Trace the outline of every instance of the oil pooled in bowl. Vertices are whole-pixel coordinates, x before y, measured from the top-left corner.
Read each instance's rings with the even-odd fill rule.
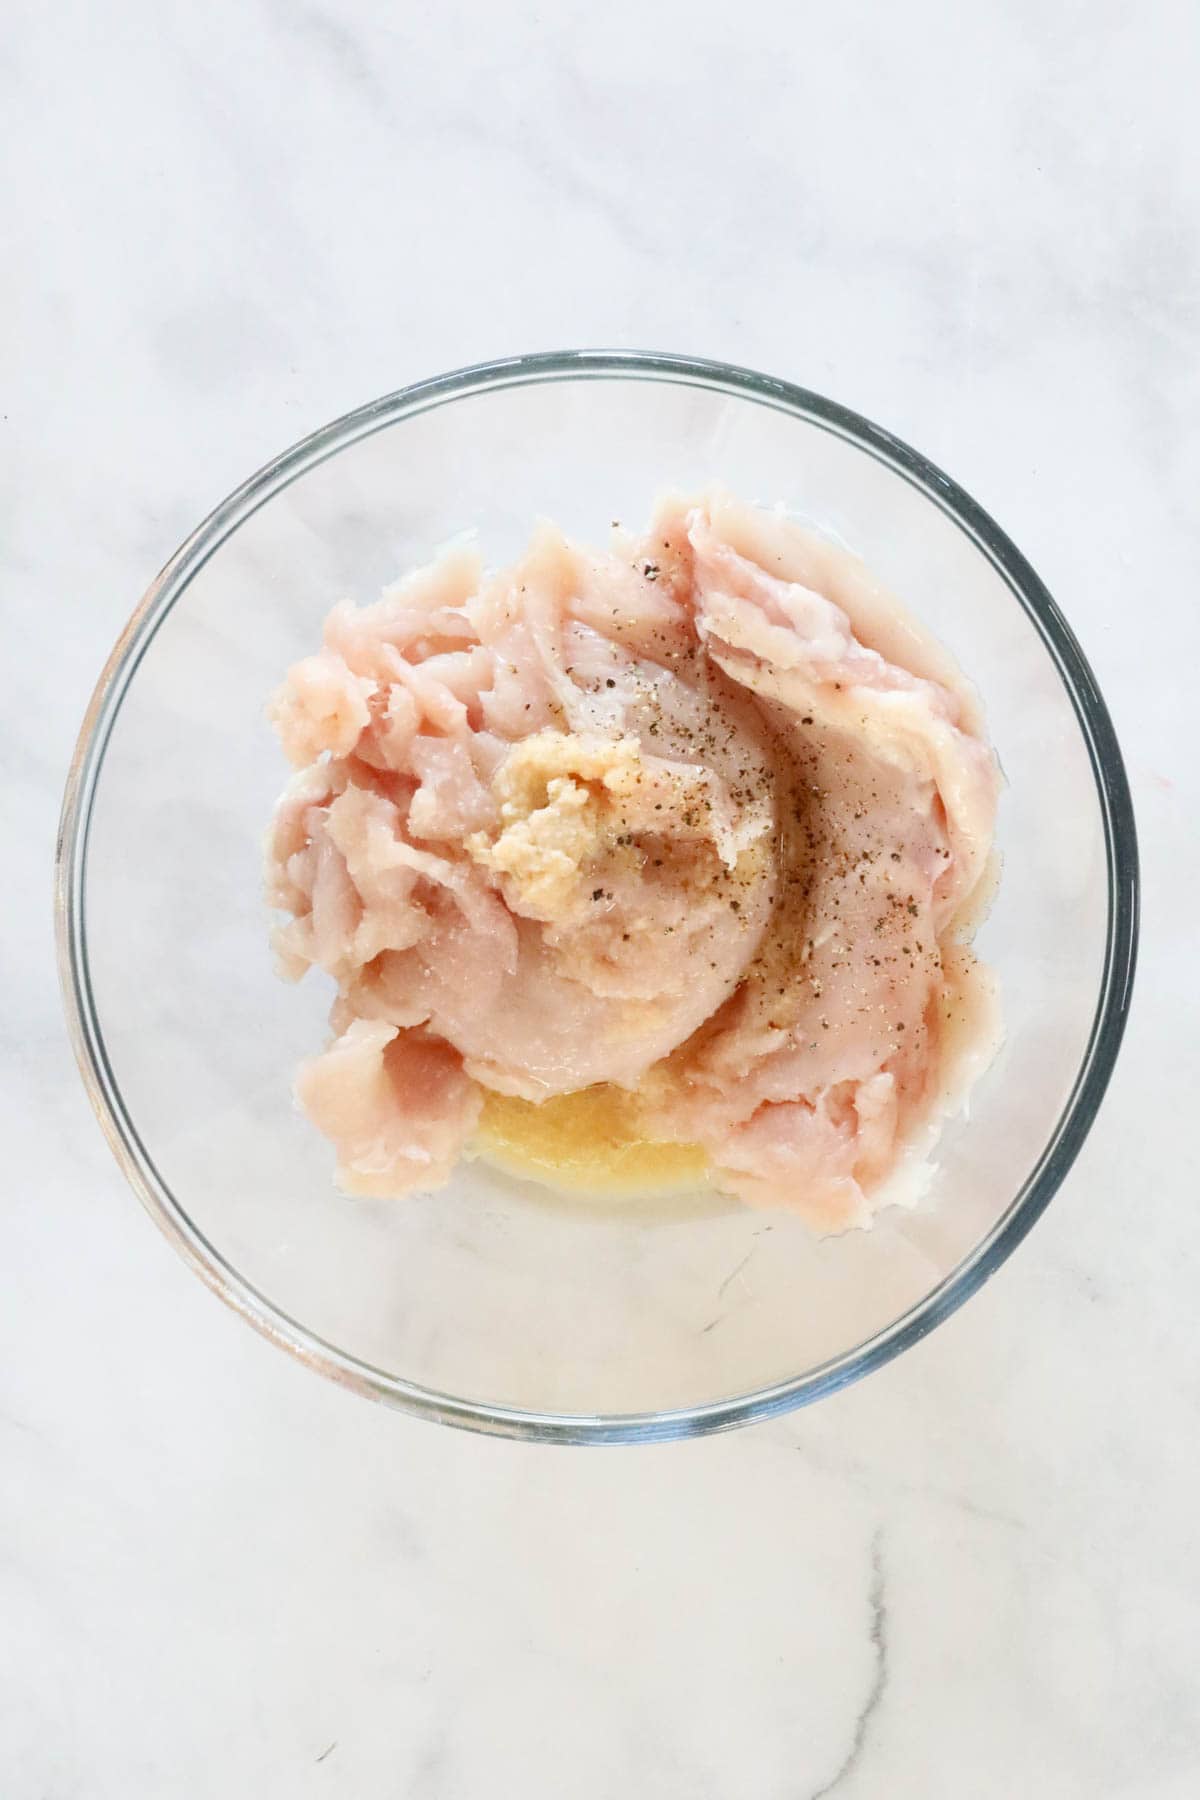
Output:
[[[706,1186],[710,1159],[698,1145],[647,1140],[633,1095],[612,1084],[600,1084],[538,1103],[489,1091],[471,1151],[504,1172],[568,1194],[595,1199],[656,1198],[689,1191]]]

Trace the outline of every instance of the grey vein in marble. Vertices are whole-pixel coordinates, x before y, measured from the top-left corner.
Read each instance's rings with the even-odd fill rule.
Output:
[[[868,1638],[872,1653],[871,1677],[867,1693],[854,1721],[850,1744],[841,1763],[832,1777],[809,1795],[809,1800],[822,1800],[838,1791],[855,1772],[865,1752],[871,1724],[884,1698],[889,1676],[888,1612],[883,1554],[883,1533],[881,1527],[873,1535],[870,1548],[870,1574],[867,1598],[868,1620]]]

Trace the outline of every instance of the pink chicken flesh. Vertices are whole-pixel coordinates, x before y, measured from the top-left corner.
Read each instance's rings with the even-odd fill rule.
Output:
[[[791,1206],[824,1232],[867,1222],[899,1168],[922,1155],[937,1119],[977,1065],[990,1022],[990,984],[958,939],[987,877],[999,775],[970,698],[951,660],[883,594],[860,564],[789,521],[718,495],[662,501],[643,541],[617,533],[610,553],[590,553],[543,525],[515,567],[486,578],[473,554],[456,549],[361,609],[342,602],[327,619],[322,650],[293,667],[270,710],[296,774],[279,802],[267,850],[269,900],[287,916],[274,941],[285,974],[319,966],[337,983],[332,1046],[301,1069],[297,1094],[310,1117],[338,1146],[338,1181],[348,1192],[396,1195],[442,1184],[476,1127],[484,1088],[534,1101],[609,1082],[635,1094],[648,1137],[703,1145],[719,1188],[754,1204]]]

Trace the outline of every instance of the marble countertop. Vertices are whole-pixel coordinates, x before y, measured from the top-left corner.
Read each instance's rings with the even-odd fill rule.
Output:
[[[1200,15],[1190,0],[815,6],[445,4],[387,9],[362,0],[44,7],[16,0],[0,52],[0,126],[5,156],[0,565],[6,662],[3,1097],[8,1164],[0,1222],[0,1791],[7,1800],[368,1800],[527,1796],[887,1800],[1183,1800],[1200,1792],[1200,1270],[1195,1133],[1199,765],[1194,727],[1200,579]],[[48,893],[58,800],[75,730],[101,662],[145,581],[207,508],[274,451],[351,405],[429,373],[516,350],[591,342],[676,349],[739,361],[802,381],[878,419],[952,471],[1022,545],[1076,627],[1114,711],[1138,805],[1147,897],[1141,978],[1125,1050],[1101,1118],[1059,1198],[1008,1266],[945,1327],[867,1382],[794,1417],[709,1441],[633,1450],[568,1452],[465,1436],[388,1413],[328,1386],[260,1340],[196,1283],[128,1194],[85,1104],[60,1024]]]

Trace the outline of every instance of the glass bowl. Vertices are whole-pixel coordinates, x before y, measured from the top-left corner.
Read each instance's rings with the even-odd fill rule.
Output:
[[[132,1187],[198,1274],[266,1335],[344,1386],[437,1420],[515,1436],[580,1442],[681,1437],[760,1418],[816,1398],[876,1367],[928,1332],[1000,1265],[1048,1203],[1081,1147],[1109,1079],[1127,1011],[1136,942],[1136,844],[1129,793],[1113,728],[1088,666],[1052,599],[1013,544],[953,481],[882,429],[791,384],[712,362],[637,352],[565,352],[509,359],[424,382],[357,410],[291,448],[222,503],[177,552],[143,598],[104,669],[79,737],[62,814],[57,897],[61,970],[73,1043],[94,1108]],[[263,833],[286,772],[263,705],[288,664],[316,646],[323,614],[338,596],[361,601],[470,527],[492,564],[515,555],[539,514],[600,543],[612,517],[640,526],[660,489],[715,480],[747,499],[783,504],[853,548],[952,650],[980,690],[1007,780],[998,835],[1006,871],[977,947],[1001,980],[1007,1040],[962,1117],[945,1128],[932,1195],[916,1211],[886,1210],[873,1231],[817,1242],[795,1217],[684,1197],[652,1207],[560,1200],[477,1162],[463,1164],[448,1190],[407,1201],[347,1200],[332,1188],[330,1149],[293,1107],[293,1067],[322,1042],[330,993],[318,974],[291,988],[274,975],[260,868]]]

